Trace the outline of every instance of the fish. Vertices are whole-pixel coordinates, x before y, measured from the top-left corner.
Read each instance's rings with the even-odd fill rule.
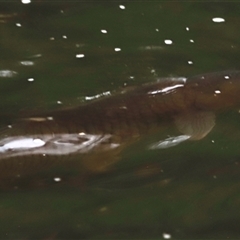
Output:
[[[200,140],[207,136],[216,124],[216,114],[231,109],[237,109],[240,105],[240,71],[224,71],[197,75],[192,77],[160,78],[154,82],[145,84],[132,89],[127,89],[115,94],[104,96],[81,105],[77,107],[27,115],[14,120],[12,124],[0,132],[0,172],[6,172],[0,176],[16,176],[24,174],[34,173],[34,169],[39,170],[39,164],[54,161],[56,165],[67,161],[70,157],[74,158],[75,163],[80,164],[81,171],[98,172],[105,171],[120,159],[121,152],[127,147],[145,136],[160,132],[165,129],[166,125],[175,125],[179,135],[170,137],[146,147],[150,150],[172,147],[184,141],[195,140]],[[14,167],[14,173],[9,174],[10,170],[3,171],[10,161]],[[34,163],[25,170],[29,162]]]

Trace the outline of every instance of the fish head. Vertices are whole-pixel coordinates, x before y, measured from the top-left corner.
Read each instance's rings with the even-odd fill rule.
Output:
[[[188,84],[185,91],[188,98],[193,98],[195,107],[202,110],[213,110],[211,111],[240,107],[240,71],[226,71],[222,72],[205,74],[194,77],[188,79]]]

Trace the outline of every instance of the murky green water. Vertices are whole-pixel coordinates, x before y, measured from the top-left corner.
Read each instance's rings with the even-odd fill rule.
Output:
[[[94,2],[88,3],[56,1],[25,4],[19,3],[0,3],[0,111],[0,122],[2,127],[9,123],[18,116],[26,113],[77,106],[86,98],[109,91],[113,92],[128,86],[136,86],[152,81],[157,77],[188,76],[206,72],[234,69],[239,69],[239,40],[240,4],[235,2],[183,2]],[[240,154],[239,113],[230,109],[227,113],[218,116],[215,128],[207,137],[199,141],[185,142],[175,147],[151,151],[145,150],[149,143],[163,139],[178,132],[174,127],[154,136],[136,143],[123,152],[121,159],[104,173],[86,174],[76,163],[79,159],[74,159],[67,164],[58,164],[58,158],[55,159],[55,167],[48,170],[40,171],[23,177],[17,176],[13,179],[2,179],[0,183],[0,239],[7,239],[141,239],[201,239],[239,238],[240,174],[239,154]],[[223,22],[214,22],[216,17],[226,20]],[[166,44],[164,40],[171,40],[172,44]],[[16,160],[16,172],[19,166]]]

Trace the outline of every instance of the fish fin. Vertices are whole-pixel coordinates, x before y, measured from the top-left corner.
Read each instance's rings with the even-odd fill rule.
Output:
[[[191,136],[183,135],[179,135],[181,136],[171,137],[170,137],[164,140],[154,143],[148,147],[152,150],[157,149],[163,149],[176,146],[177,145],[184,141],[188,140],[190,137]]]
[[[215,115],[213,112],[197,111],[195,112],[190,112],[176,116],[175,119],[175,123],[179,131],[185,135],[189,136],[191,140],[199,140],[203,138],[211,131],[215,124]]]

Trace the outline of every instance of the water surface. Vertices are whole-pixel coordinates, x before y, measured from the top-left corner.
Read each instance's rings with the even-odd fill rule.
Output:
[[[0,4],[0,29],[1,33],[0,46],[0,74],[1,110],[0,124],[3,129],[16,118],[25,114],[77,106],[100,94],[109,92],[112,94],[127,87],[136,86],[153,81],[160,77],[186,77],[208,72],[239,69],[239,4],[231,2],[182,3],[174,2],[105,2],[79,3],[33,1],[29,4],[17,3]],[[239,238],[239,197],[239,112],[230,110],[217,116],[216,125],[207,137],[199,141],[188,141],[171,148],[148,151],[146,145],[178,134],[174,126],[158,134],[154,134],[126,148],[122,154],[121,159],[105,172],[88,174],[76,157],[66,161],[66,157],[54,159],[51,168],[42,168],[29,175],[18,176],[19,169],[36,169],[34,162],[23,167],[22,160],[18,159],[8,167],[16,169],[16,178],[5,178],[3,173],[0,183],[1,194],[0,207],[1,215],[0,239],[81,239],[85,238],[98,239],[156,239]]]

